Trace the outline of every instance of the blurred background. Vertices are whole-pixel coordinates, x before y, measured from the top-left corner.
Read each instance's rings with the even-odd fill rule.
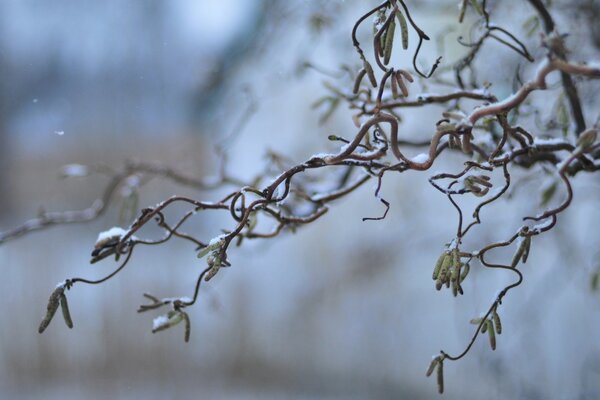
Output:
[[[455,233],[456,210],[427,181],[428,174],[387,175],[383,195],[393,205],[386,220],[362,223],[361,217],[382,214],[371,183],[334,205],[328,214],[317,222],[269,241],[249,241],[229,253],[233,265],[202,288],[199,303],[189,310],[192,322],[192,341],[184,344],[181,326],[154,335],[150,332],[154,315],[135,313],[146,291],[159,297],[190,296],[203,263],[188,242],[169,241],[166,245],[139,249],[125,271],[100,286],[75,286],[68,295],[75,326],[71,331],[57,317],[43,335],[36,333],[50,293],[57,282],[72,276],[99,278],[115,268],[111,261],[89,265],[89,255],[99,232],[119,224],[119,198],[104,216],[89,224],[55,227],[0,245],[0,399],[117,398],[176,399],[199,398],[250,399],[425,399],[437,397],[435,381],[424,376],[431,357],[442,348],[453,355],[462,351],[474,328],[467,322],[488,308],[496,293],[514,277],[475,266],[460,298],[436,291],[430,277],[434,262]],[[107,0],[102,2],[2,0],[0,10],[0,232],[44,211],[83,209],[103,193],[106,176],[60,179],[63,164],[106,165],[117,170],[129,159],[167,165],[194,177],[214,176],[219,168],[214,146],[223,145],[229,157],[228,173],[246,181],[265,168],[267,150],[274,150],[299,163],[314,153],[336,150],[327,134],[354,135],[350,113],[342,107],[323,125],[318,124],[321,113],[310,105],[327,92],[322,83],[344,66],[358,63],[350,39],[351,24],[377,2],[352,0],[215,0],[139,1]],[[600,295],[590,290],[590,277],[598,267],[599,177],[581,174],[574,181],[576,196],[572,207],[562,215],[555,230],[534,240],[530,259],[523,269],[525,284],[509,294],[499,310],[505,327],[494,353],[484,337],[462,361],[445,365],[447,399],[594,399],[600,397]],[[516,185],[509,198],[483,211],[484,225],[475,229],[466,246],[478,246],[510,236],[521,223],[521,217],[539,211],[540,186]],[[443,47],[448,64],[465,53],[455,40],[466,28],[445,29],[456,21],[456,1],[423,1],[411,7],[419,24],[432,38],[419,61],[429,66]],[[555,1],[555,13],[575,50],[571,59],[599,58],[598,1]],[[483,50],[480,81],[489,81],[497,97],[509,96],[518,56],[498,46]],[[182,188],[157,178],[140,188],[140,207],[152,205],[176,193],[204,200],[216,200],[218,194]],[[443,109],[435,107],[403,113],[405,138],[424,140]],[[512,0],[495,14],[505,26],[522,31],[533,10]],[[198,217],[185,228],[207,239],[230,227],[226,219]],[[459,170],[464,158],[448,154],[433,169]],[[582,98],[593,107],[598,87],[588,84],[582,86]],[[392,63],[410,69],[412,53],[396,53]],[[513,173],[535,183],[542,175],[535,169]],[[372,32],[365,27],[360,36],[365,43]],[[525,41],[537,49],[538,35]],[[521,71],[526,77],[536,66]]]

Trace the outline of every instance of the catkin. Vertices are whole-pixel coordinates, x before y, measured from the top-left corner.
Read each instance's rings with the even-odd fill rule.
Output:
[[[372,86],[376,88],[377,86],[377,81],[372,67],[368,61],[364,60],[363,61],[364,68],[365,70],[367,75]]]
[[[67,299],[64,293],[65,292],[63,292],[60,297],[60,304],[64,320],[66,324],[69,328],[73,328],[73,324],[72,320],[68,306]]]
[[[408,82],[413,83],[414,81],[414,79],[410,73],[410,72],[407,71],[403,69],[398,70],[398,71]]]
[[[435,357],[431,362],[426,373],[427,378],[428,377],[432,374],[439,362],[439,357]]]
[[[502,326],[500,318],[495,309],[494,310],[492,316],[494,323],[497,335],[502,333]]]
[[[408,48],[409,40],[407,21],[401,11],[397,9],[396,12],[396,16],[399,22],[401,30],[402,42],[402,46],[405,51]]]
[[[487,326],[488,324],[488,330],[487,328],[491,349],[494,350],[496,349],[496,340],[494,328],[492,325],[493,325],[492,320],[487,320],[486,323]]]
[[[362,68],[358,73],[354,83],[353,92],[355,94],[357,94],[360,88],[360,83],[361,85],[362,80],[366,74],[366,69],[364,68]]]
[[[442,394],[444,390],[443,371],[443,362],[444,361],[440,360],[437,370],[437,379],[438,391],[441,395]]]
[[[402,75],[400,71],[397,71],[394,75],[397,81],[399,87],[404,97],[408,97],[409,94],[408,89],[405,83],[402,78]]]
[[[460,276],[460,282],[462,283],[466,278],[470,270],[470,264],[468,263],[466,263],[462,265],[462,272]]]
[[[433,280],[437,280],[443,263],[447,255],[444,251],[438,259],[435,265],[432,277]]]
[[[39,325],[38,331],[40,334],[43,333],[50,323],[58,308],[60,303],[60,298],[62,294],[63,296],[64,290],[64,286],[59,286],[54,290],[50,296],[47,306],[47,310],[46,315]]]
[[[393,48],[394,35],[395,31],[395,21],[396,20],[392,19],[386,31],[386,35],[384,49],[384,64],[386,65],[389,63],[391,56]]]
[[[189,342],[191,331],[191,325],[189,317],[187,313],[183,312],[181,312],[181,316],[182,315],[185,322],[185,329],[184,336],[184,340],[186,343]]]

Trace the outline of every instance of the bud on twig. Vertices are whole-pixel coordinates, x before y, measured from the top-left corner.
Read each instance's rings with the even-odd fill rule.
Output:
[[[597,139],[598,133],[597,129],[593,128],[590,128],[581,133],[576,143],[579,148],[583,150],[585,150],[589,148],[594,144]]]

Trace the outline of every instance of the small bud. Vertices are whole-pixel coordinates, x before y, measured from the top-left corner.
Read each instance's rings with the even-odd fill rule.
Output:
[[[456,130],[456,125],[445,120],[443,120],[436,124],[436,130],[438,133],[453,132]],[[456,143],[460,143],[457,137],[451,134],[450,138],[455,140],[454,144],[453,142],[451,147],[454,147]]]
[[[597,139],[598,133],[597,129],[593,128],[589,129],[588,129],[581,133],[576,143],[578,147],[584,150],[588,149],[590,147],[594,144]]]

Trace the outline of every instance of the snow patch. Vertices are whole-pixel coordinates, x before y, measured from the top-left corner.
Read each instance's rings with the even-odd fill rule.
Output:
[[[411,161],[415,163],[422,164],[428,161],[429,159],[429,155],[424,153],[422,153],[410,159],[412,160]]]
[[[62,176],[67,177],[84,177],[89,175],[89,169],[87,166],[79,164],[69,164],[62,167]]]
[[[102,242],[110,239],[119,238],[119,239],[124,236],[127,232],[127,231],[122,228],[118,227],[113,227],[108,230],[100,233],[99,233],[98,237],[96,241],[96,244],[102,243]]]
[[[169,319],[168,318],[166,315],[162,315],[158,317],[157,317],[153,320],[153,324],[152,329],[154,331],[168,324]]]

